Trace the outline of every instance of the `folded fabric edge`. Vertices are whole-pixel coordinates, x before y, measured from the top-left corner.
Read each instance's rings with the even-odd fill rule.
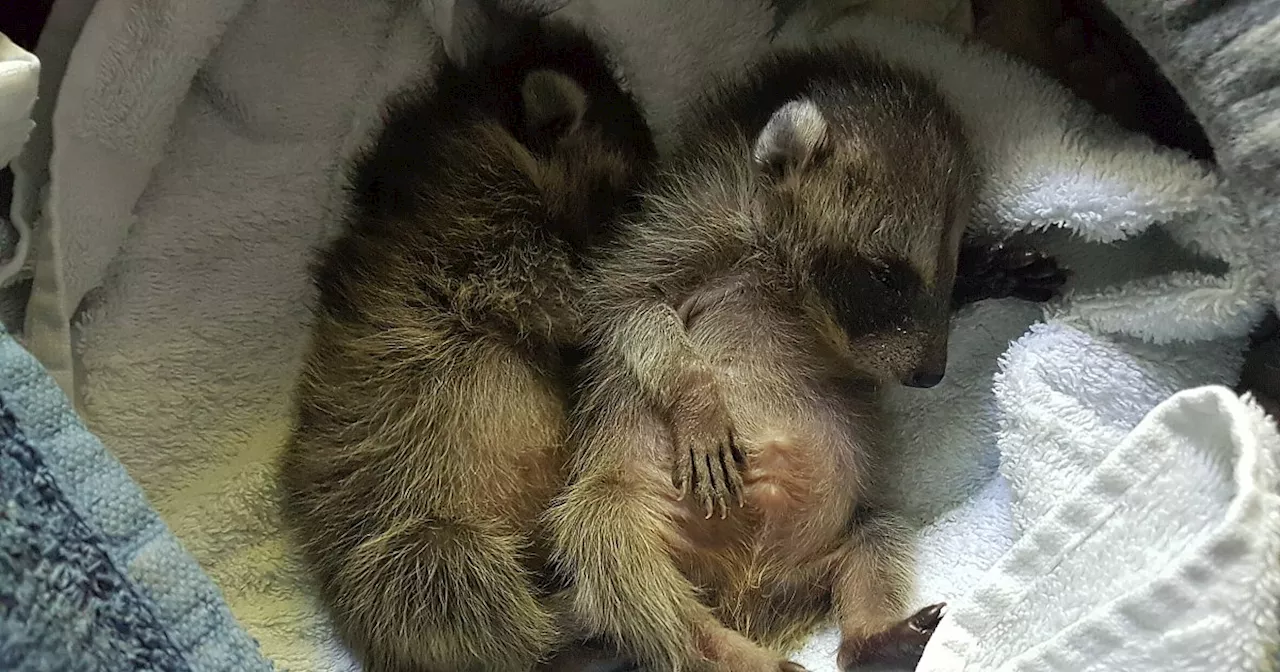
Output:
[[[1211,660],[1223,670],[1251,670],[1263,668],[1280,644],[1280,620],[1276,617],[1280,599],[1280,496],[1277,492],[1277,458],[1280,454],[1280,432],[1250,396],[1241,397],[1221,385],[1187,389],[1171,397],[1163,412],[1176,420],[1190,409],[1226,420],[1232,445],[1239,447],[1232,473],[1236,492],[1218,524],[1202,543],[1186,548],[1153,580],[1102,605],[1061,632],[1007,662],[1008,669],[1025,669],[1052,660],[1058,664],[1075,662],[1081,670],[1097,663],[1102,651],[1123,648],[1130,632],[1150,632],[1179,612],[1201,618],[1205,614],[1195,609],[1208,601],[1223,602],[1226,593],[1235,593],[1234,598],[1226,598],[1237,612],[1249,606],[1249,614],[1242,620],[1255,628],[1255,637],[1211,642],[1222,647],[1206,651],[1207,641],[1190,641],[1180,648],[1175,641],[1162,639],[1158,647]],[[1228,581],[1212,581],[1229,573],[1228,566],[1243,566],[1248,576],[1232,574]],[[1173,638],[1195,639],[1195,629],[1173,629]],[[1223,588],[1223,594],[1211,591],[1214,584]],[[1132,661],[1130,652],[1124,652],[1125,661]]]
[[[1252,530],[1257,522],[1264,522],[1263,546],[1255,555],[1271,562],[1258,577],[1264,582],[1259,593],[1269,604],[1259,605],[1253,618],[1260,632],[1275,632],[1275,640],[1257,642],[1257,651],[1241,654],[1260,661],[1280,640],[1276,609],[1280,601],[1280,504],[1276,489],[1276,455],[1280,450],[1280,433],[1255,403],[1218,384],[1183,390],[1171,396],[1146,415],[1129,436],[1140,436],[1153,426],[1175,424],[1178,417],[1192,409],[1215,415],[1227,424],[1235,451],[1231,477],[1236,489],[1219,522],[1205,540],[1181,554],[1186,558],[1204,557],[1199,575],[1211,577],[1216,566],[1211,560],[1225,547],[1239,547],[1242,528]],[[946,618],[928,648],[918,670],[959,670],[971,668],[979,650],[991,641],[981,629],[992,625],[992,610],[1007,611],[995,603],[1016,597],[1017,587],[1025,584],[1027,567],[1017,567],[1017,560],[1033,556],[1037,530],[1078,516],[1074,499],[1066,497],[1047,512],[1008,552],[985,577],[972,594],[974,601],[955,610],[959,617]],[[1001,665],[999,669],[1020,669],[1013,662],[1037,656],[1036,651],[1066,637],[1094,638],[1087,653],[1096,658],[1105,647],[1124,648],[1126,640],[1107,631],[1115,622],[1100,618],[1100,624],[1085,625],[1086,618]],[[1142,608],[1141,595],[1184,600],[1202,597],[1172,590],[1169,583],[1175,579],[1163,576],[1094,610],[1091,614],[1111,615],[1110,607],[1125,606],[1130,617]],[[1105,458],[1089,476],[1091,480],[1113,463],[1123,459],[1123,444]],[[1067,653],[1086,645],[1080,639]],[[1174,563],[1173,573],[1185,563]]]
[[[1062,301],[1046,306],[1045,317],[1096,332],[1129,335],[1157,345],[1241,337],[1245,337],[1264,316],[1269,307],[1269,298],[1261,271],[1235,267],[1222,276],[1193,272],[1177,272],[1132,281],[1095,292],[1068,294]]]

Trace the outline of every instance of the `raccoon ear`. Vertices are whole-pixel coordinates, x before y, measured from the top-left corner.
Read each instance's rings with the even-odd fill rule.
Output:
[[[521,95],[524,114],[525,130],[533,137],[542,139],[562,137],[577,128],[587,111],[587,94],[581,86],[571,78],[554,70],[543,69],[534,71],[527,75],[521,86]]]
[[[790,169],[804,168],[820,153],[826,142],[828,125],[822,113],[811,100],[802,99],[787,103],[775,111],[755,141],[753,159],[759,169],[772,174],[778,174]]]

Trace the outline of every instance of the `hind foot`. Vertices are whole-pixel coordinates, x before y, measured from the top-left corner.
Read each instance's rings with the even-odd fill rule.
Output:
[[[838,663],[841,670],[851,670],[861,665],[874,664],[903,666],[913,670],[921,657],[925,647],[942,619],[945,603],[939,603],[924,608],[907,618],[881,632],[869,636],[846,637],[841,645],[838,656]]]
[[[697,669],[718,672],[807,672],[806,668],[799,664],[788,660],[756,644],[737,632],[720,626],[707,629],[699,639],[705,664]]]
[[[1068,279],[1070,272],[1059,265],[1056,259],[1032,247],[1006,240],[972,237],[963,241],[958,260],[955,285],[953,292],[953,307],[959,307],[982,300],[1011,297],[1034,302],[1045,302],[1055,297]]]

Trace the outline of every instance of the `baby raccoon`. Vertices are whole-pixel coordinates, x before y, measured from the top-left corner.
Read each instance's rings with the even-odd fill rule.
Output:
[[[979,176],[960,123],[936,89],[922,78],[854,50],[778,52],[706,101],[686,130],[680,151],[593,269],[586,302],[591,346],[575,421],[573,479],[549,514],[559,566],[572,580],[572,604],[581,623],[655,670],[773,671],[802,669],[781,655],[832,615],[842,631],[840,666],[917,657],[941,616],[941,604],[907,615],[912,580],[910,535],[903,522],[878,504],[877,454],[884,450],[879,392],[887,385],[934,386],[945,372],[949,319],[952,305],[1000,294],[1046,299],[1063,279],[1053,262],[1016,248],[974,240],[964,255],[975,277],[953,294],[965,225]]]
[[[461,65],[444,64],[433,90],[414,89],[391,104],[381,136],[355,164],[349,230],[324,253],[315,274],[320,297],[312,341],[297,388],[295,429],[279,463],[284,515],[343,637],[371,672],[528,672],[571,636],[559,620],[540,519],[563,483],[567,456],[566,379],[562,353],[580,341],[577,289],[581,253],[608,236],[609,226],[655,153],[636,102],[617,85],[603,54],[583,33],[538,17],[497,15],[490,24],[496,35],[490,47]]]

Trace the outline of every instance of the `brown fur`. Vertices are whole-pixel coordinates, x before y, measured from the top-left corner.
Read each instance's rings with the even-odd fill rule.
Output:
[[[446,67],[432,96],[416,90],[392,108],[386,131],[356,166],[350,230],[326,252],[316,275],[321,297],[311,346],[298,384],[296,428],[279,462],[284,512],[336,624],[369,672],[528,672],[576,635],[558,604],[539,521],[565,479],[567,382],[561,351],[579,342],[579,255],[603,234],[653,150],[632,100],[616,88],[599,54],[575,32],[530,20],[513,27],[514,39],[466,70]]]
[[[881,450],[879,387],[941,376],[957,255],[976,176],[959,123],[929,83],[852,51],[781,54],[711,100],[688,131],[683,149],[648,197],[645,209],[597,266],[587,309],[595,350],[586,366],[588,380],[576,415],[574,479],[549,515],[562,570],[572,579],[575,616],[653,669],[749,672],[798,669],[782,657],[820,622],[834,616],[843,633],[842,665],[872,657],[872,644],[902,624],[911,589],[910,540],[905,526],[877,505],[877,455]]]

